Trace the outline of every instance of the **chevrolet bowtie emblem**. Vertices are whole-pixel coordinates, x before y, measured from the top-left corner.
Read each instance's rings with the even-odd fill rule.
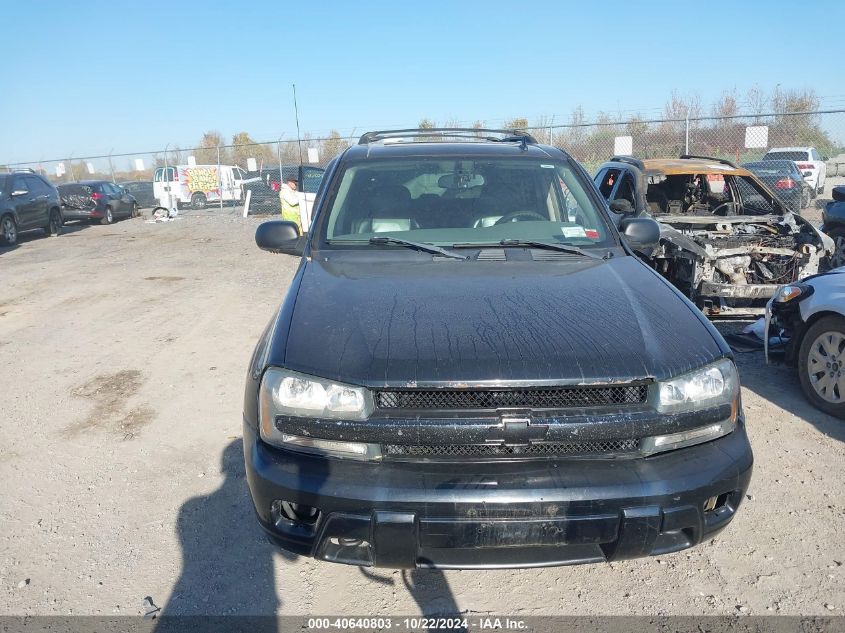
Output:
[[[532,424],[531,416],[502,416],[498,425],[489,427],[487,443],[492,444],[501,444],[507,446],[525,446],[533,442],[545,440],[549,426],[545,425]]]

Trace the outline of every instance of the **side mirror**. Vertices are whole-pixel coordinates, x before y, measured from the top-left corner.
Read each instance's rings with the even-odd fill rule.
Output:
[[[632,249],[636,250],[653,248],[659,244],[660,236],[660,226],[656,221],[650,218],[627,218],[620,221],[619,229]]]
[[[12,191],[10,195],[13,197],[17,197],[25,195],[29,193],[27,190],[14,190],[16,191]]]
[[[258,247],[269,252],[301,256],[304,251],[304,241],[300,235],[298,225],[293,222],[277,220],[262,223],[256,230],[255,240]]]
[[[610,203],[610,209],[615,212],[624,215],[631,215],[634,213],[634,209],[632,205],[629,200],[623,199],[616,199]]]

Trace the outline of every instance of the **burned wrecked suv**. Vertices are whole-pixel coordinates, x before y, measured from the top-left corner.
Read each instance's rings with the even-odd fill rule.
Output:
[[[790,211],[786,203],[751,172],[724,159],[685,155],[677,159],[637,159],[625,156],[613,158],[598,169],[594,180],[617,218],[634,217],[653,217],[661,224],[661,239],[657,247],[641,250],[640,255],[710,316],[762,314],[767,301],[781,284],[790,283],[818,272],[833,253],[833,242],[804,218]]]
[[[256,232],[256,243],[266,250],[302,256],[282,306],[258,342],[248,373],[244,412],[244,447],[248,482],[260,524],[283,549],[331,562],[399,568],[425,567],[468,568],[557,565],[622,559],[676,551],[696,544],[728,525],[739,507],[751,476],[752,456],[744,425],[737,374],[729,348],[701,312],[633,253],[658,241],[658,225],[650,218],[624,218],[617,229],[587,173],[562,150],[538,145],[529,135],[473,130],[370,132],[331,163],[318,192],[309,235],[300,237],[294,224],[266,221]]]

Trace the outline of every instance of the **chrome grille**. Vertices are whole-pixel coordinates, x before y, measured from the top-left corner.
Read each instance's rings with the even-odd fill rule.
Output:
[[[647,396],[647,385],[612,385],[511,389],[494,389],[440,390],[424,389],[375,391],[376,406],[380,409],[433,409],[446,410],[453,409],[544,408],[557,409],[562,408],[631,405],[645,403]]]
[[[619,439],[588,442],[539,442],[521,446],[508,446],[496,444],[454,445],[409,445],[387,444],[382,447],[386,458],[408,457],[413,458],[436,458],[521,457],[596,456],[626,455],[639,452],[640,439]]]

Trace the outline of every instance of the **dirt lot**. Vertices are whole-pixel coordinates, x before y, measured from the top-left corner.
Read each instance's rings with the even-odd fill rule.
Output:
[[[453,611],[523,615],[562,614],[841,614],[845,609],[845,425],[811,408],[803,399],[791,369],[763,366],[760,353],[741,354],[738,360],[756,465],[748,499],[729,529],[713,541],[686,552],[631,562],[538,570],[449,572],[368,570],[286,557],[265,542],[254,520],[244,477],[240,443],[243,378],[252,346],[281,299],[297,264],[293,258],[262,253],[252,243],[257,218],[242,219],[228,211],[198,213],[164,225],[127,220],[112,226],[70,225],[59,238],[26,237],[16,249],[0,249],[2,292],[0,299],[0,483],[0,614],[139,614],[146,595],[169,613],[252,613],[371,615]]]

